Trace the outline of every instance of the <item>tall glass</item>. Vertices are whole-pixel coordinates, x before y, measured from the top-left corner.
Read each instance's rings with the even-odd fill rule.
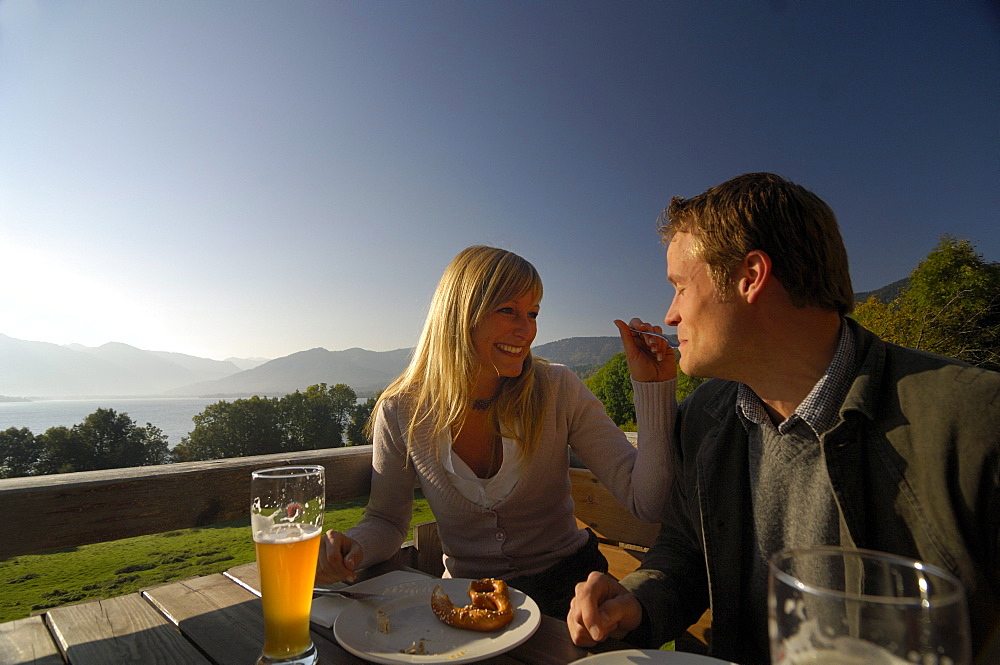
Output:
[[[251,525],[260,576],[265,632],[263,652],[256,665],[313,665],[319,658],[309,633],[311,604],[325,504],[325,487],[324,468],[320,466],[288,466],[253,471],[251,482]]]
[[[772,665],[969,665],[971,661],[971,640],[965,592],[961,582],[952,574],[938,567],[907,558],[879,552],[830,547],[782,551],[772,557],[769,570],[769,630]]]

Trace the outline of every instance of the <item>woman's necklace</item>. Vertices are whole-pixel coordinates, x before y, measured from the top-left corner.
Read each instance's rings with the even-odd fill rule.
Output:
[[[484,410],[490,407],[495,401],[499,397],[499,392],[493,396],[489,398],[479,398],[473,399],[471,407],[474,410]]]

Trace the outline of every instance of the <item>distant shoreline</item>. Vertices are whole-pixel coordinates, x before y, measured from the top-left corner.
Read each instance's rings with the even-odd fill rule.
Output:
[[[193,418],[215,403],[223,400],[213,397],[191,398],[185,397],[149,398],[133,397],[117,399],[106,398],[70,399],[21,399],[17,401],[0,402],[0,432],[13,428],[17,430],[26,429],[37,437],[47,432],[52,428],[64,427],[70,429],[81,424],[99,409],[109,409],[120,415],[127,415],[138,428],[151,424],[158,428],[168,439],[168,447],[172,448],[181,442],[194,428]]]
[[[24,397],[0,395],[0,403],[14,402],[21,403],[53,401],[71,401],[130,400],[211,399],[227,400],[232,399],[247,399],[255,396],[264,397],[283,397],[283,394],[273,393],[234,393],[227,394],[183,395],[102,395],[36,396]]]

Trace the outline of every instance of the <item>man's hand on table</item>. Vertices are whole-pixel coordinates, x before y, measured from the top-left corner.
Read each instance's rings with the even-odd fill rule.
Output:
[[[643,615],[642,607],[636,598],[613,578],[607,575],[592,571],[585,582],[577,584],[567,617],[567,623],[572,640],[577,646],[590,647],[610,637],[620,639],[639,626]]]

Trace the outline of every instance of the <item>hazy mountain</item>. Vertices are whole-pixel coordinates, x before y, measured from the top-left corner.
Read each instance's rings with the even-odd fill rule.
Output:
[[[178,353],[146,351],[120,343],[110,343],[94,348],[76,344],[64,346],[43,342],[21,340],[0,334],[0,394],[12,396],[60,397],[131,396],[163,394],[170,389],[196,382],[220,378],[240,371],[233,363],[196,357]]]
[[[587,365],[604,364],[613,355],[622,350],[622,343],[620,338],[616,336],[604,337],[577,337],[564,339],[532,347],[532,352],[535,356],[572,367]]]
[[[231,357],[226,359],[227,362],[230,362],[237,366],[241,370],[248,370],[268,362],[271,359],[265,358],[260,358],[256,357],[252,358],[239,358]]]
[[[138,380],[136,376],[124,373],[104,360],[64,347],[50,343],[23,341],[0,334],[0,394],[15,396],[72,395],[98,394],[102,392],[114,393],[118,387],[135,387]]]
[[[255,368],[217,380],[200,383],[172,390],[170,394],[188,396],[217,395],[284,395],[321,382],[330,385],[345,383],[358,393],[381,390],[405,369],[413,349],[401,349],[385,352],[368,351],[359,348],[337,351],[315,348],[270,361]],[[603,364],[615,353],[622,349],[619,337],[581,337],[561,340],[533,347],[533,353],[537,356],[573,367]]]
[[[313,384],[325,383],[329,385],[346,384],[357,392],[362,392],[382,389],[406,368],[412,349],[402,349],[385,352],[375,352],[356,348],[340,351],[331,351],[321,348],[314,348],[270,361],[259,366],[218,380],[199,383],[172,390],[170,394],[188,396],[237,394],[282,395],[306,388]]]
[[[410,358],[412,349],[377,352],[356,348],[340,351],[317,348],[268,361],[263,359],[234,359],[218,361],[177,353],[142,350],[122,343],[109,343],[96,348],[76,344],[61,346],[49,343],[20,340],[0,334],[0,395],[20,397],[76,397],[169,395],[174,396],[227,395],[282,395],[320,383],[349,385],[358,393],[380,390],[403,371]],[[585,337],[561,340],[537,346],[533,350],[539,357],[576,367],[602,364],[621,348],[618,337]]]
[[[219,361],[170,352],[145,351],[125,344],[111,342],[98,347],[85,347],[78,345],[70,345],[66,347],[100,358],[130,374],[135,376],[148,386],[148,392],[159,393],[195,380],[218,379],[238,372],[239,368],[231,362]]]
[[[872,296],[883,303],[890,303],[901,295],[903,290],[909,285],[908,277],[872,291],[856,293],[854,297],[856,303],[862,303],[866,301]]]

